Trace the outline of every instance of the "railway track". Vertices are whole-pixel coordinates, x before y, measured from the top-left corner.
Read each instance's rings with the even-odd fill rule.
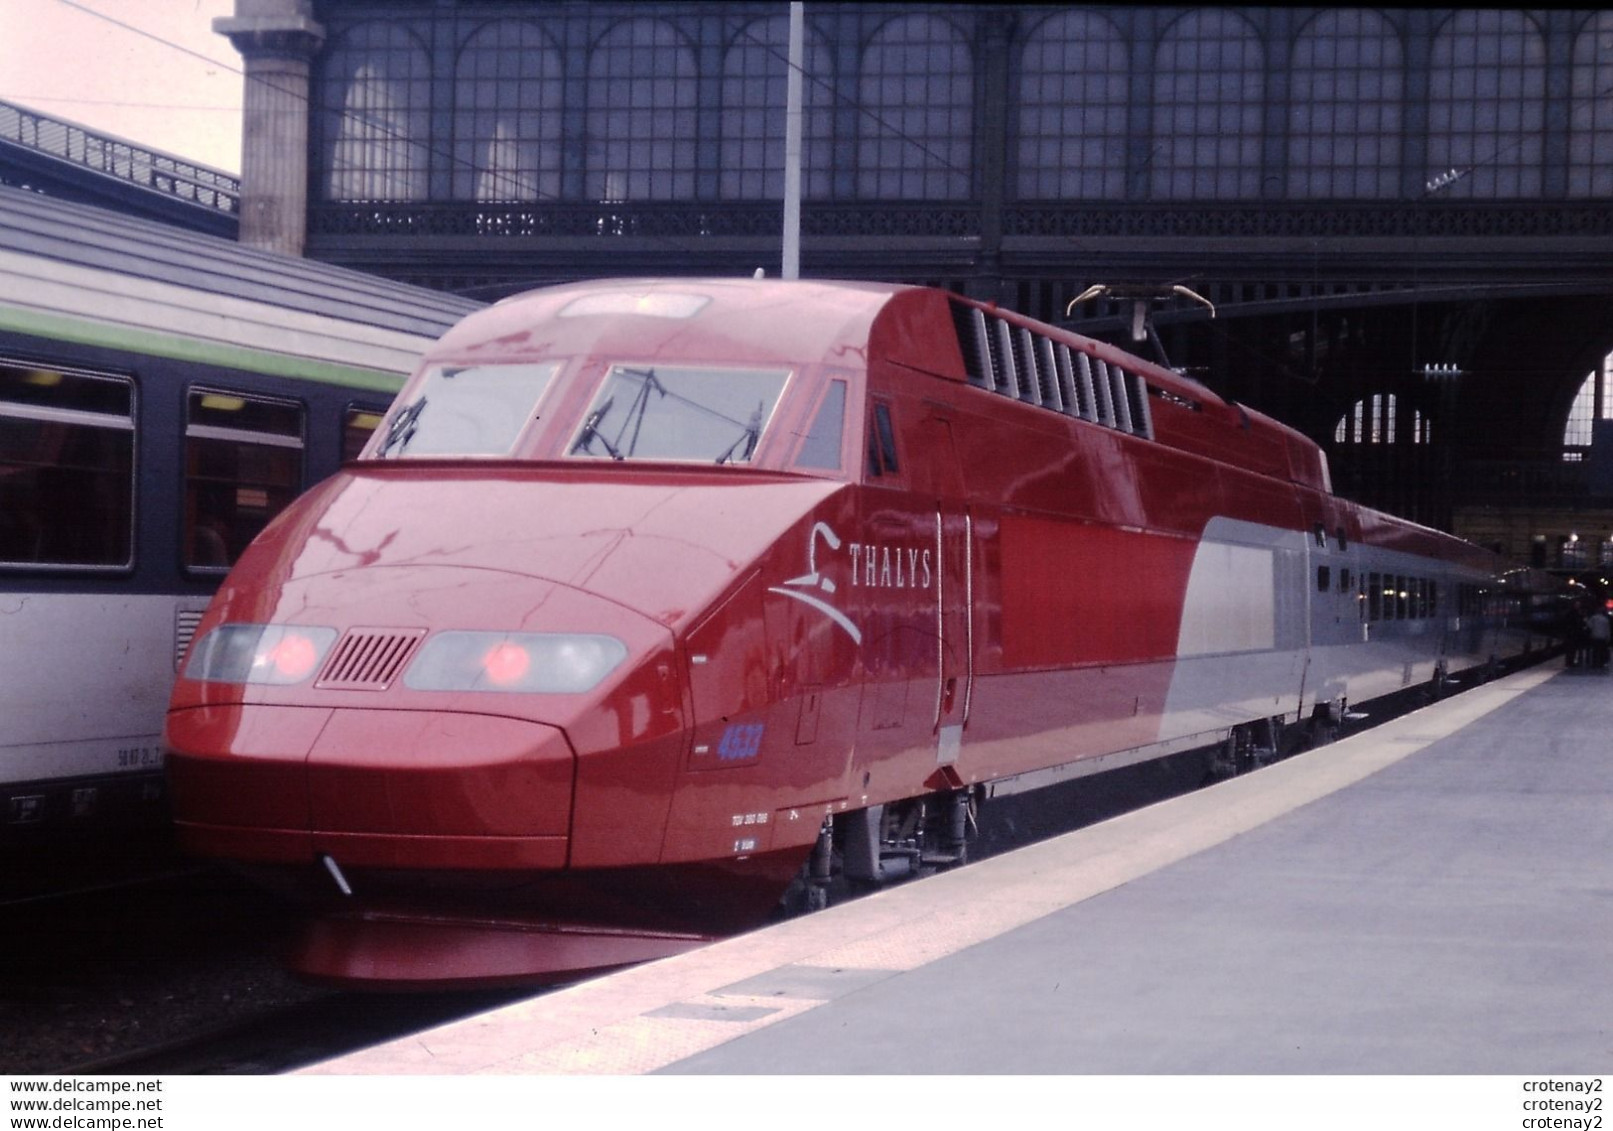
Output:
[[[518,995],[514,991],[397,995],[343,993],[302,983],[281,969],[276,950],[295,919],[293,910],[222,870],[153,854],[136,868],[127,854],[122,866],[105,865],[98,880],[81,852],[76,859],[39,860],[25,881],[17,877],[0,900],[0,936],[6,940],[6,960],[0,964],[0,1074],[258,1074],[282,1071],[503,1003]]]
[[[285,1072],[371,1044],[393,1039],[510,1002],[533,992],[529,989],[416,995],[384,995],[333,993],[269,1008],[253,1016],[168,1042],[76,1066],[74,1071],[83,1074],[178,1075],[271,1074]]]
[[[163,1044],[317,995],[282,972],[274,959],[274,945],[291,921],[289,910],[216,869],[177,865],[137,874],[112,871],[102,883],[80,882],[82,870],[54,871],[47,862],[35,861],[35,885],[22,894],[14,888],[0,908],[0,937],[6,938],[6,961],[0,964],[0,1073],[71,1073],[122,1054]],[[53,875],[64,882],[51,889],[39,877]]]

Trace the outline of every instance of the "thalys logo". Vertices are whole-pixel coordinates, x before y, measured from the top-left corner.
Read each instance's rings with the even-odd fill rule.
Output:
[[[932,549],[856,542],[845,543],[826,522],[815,523],[809,538],[806,573],[768,590],[808,605],[826,615],[858,644],[862,641],[861,629],[829,600],[837,591],[836,582],[821,571],[819,563],[820,543],[833,555],[843,550],[850,561],[850,582],[852,587],[887,589],[930,589],[934,583]]]

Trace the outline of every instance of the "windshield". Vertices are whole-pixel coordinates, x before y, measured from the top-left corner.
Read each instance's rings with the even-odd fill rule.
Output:
[[[567,452],[572,456],[622,460],[692,460],[719,464],[751,461],[789,374],[785,371],[696,367],[617,365],[611,369]]]
[[[537,405],[560,365],[552,363],[461,366],[442,365],[431,368],[409,398],[396,403],[381,428],[371,453],[372,458],[439,456],[507,456],[528,423],[535,418]]]

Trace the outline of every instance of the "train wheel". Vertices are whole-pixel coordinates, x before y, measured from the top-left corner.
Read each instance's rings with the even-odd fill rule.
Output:
[[[831,903],[830,887],[840,870],[834,850],[832,818],[825,818],[811,855],[781,897],[775,915],[786,918],[826,909]]]
[[[1213,752],[1204,784],[1212,784],[1266,766],[1298,750],[1291,742],[1285,747],[1285,729],[1280,718],[1268,718],[1232,727],[1226,738]]]
[[[1208,776],[1211,783],[1232,778],[1253,769],[1257,763],[1253,730],[1250,725],[1238,725],[1230,729],[1225,740],[1220,744],[1212,760]]]
[[[1338,740],[1345,720],[1348,716],[1346,701],[1342,698],[1316,704],[1307,727],[1311,747],[1329,744]]]
[[[807,865],[807,880],[804,911],[824,910],[829,904],[829,887],[834,875],[833,819],[826,817],[822,825],[811,857]]]

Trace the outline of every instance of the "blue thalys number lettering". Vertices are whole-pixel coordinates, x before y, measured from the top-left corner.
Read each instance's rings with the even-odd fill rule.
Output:
[[[719,743],[717,752],[720,761],[734,761],[745,760],[757,757],[765,729],[764,724],[734,724],[725,729]]]

